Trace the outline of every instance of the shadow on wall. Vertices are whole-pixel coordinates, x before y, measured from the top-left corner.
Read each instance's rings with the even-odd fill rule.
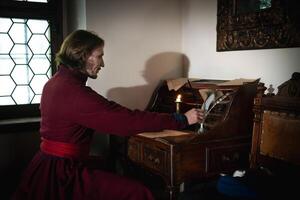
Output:
[[[144,71],[141,72],[147,84],[131,87],[121,87],[111,88],[107,93],[107,98],[127,107],[133,109],[137,109],[144,110],[154,90],[162,80],[177,78],[182,77],[187,77],[189,69],[189,60],[184,54],[176,52],[164,52],[155,55],[149,58],[146,62]]]

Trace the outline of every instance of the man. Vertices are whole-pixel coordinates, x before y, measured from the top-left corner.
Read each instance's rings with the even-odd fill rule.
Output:
[[[14,199],[56,199],[87,199],[120,200],[124,199],[137,200],[149,200],[153,199],[151,192],[139,182],[107,172],[90,168],[86,163],[88,159],[89,147],[94,130],[107,133],[124,136],[129,136],[148,131],[160,131],[164,129],[180,129],[200,121],[203,117],[203,113],[198,109],[192,109],[184,114],[165,114],[128,109],[103,97],[86,85],[87,77],[96,79],[100,70],[104,65],[104,41],[94,33],[83,30],[77,30],[69,35],[64,41],[56,57],[58,72],[45,84],[42,95],[40,107],[41,113],[41,122],[40,133],[42,142],[39,150],[24,173],[23,179],[14,195]]]

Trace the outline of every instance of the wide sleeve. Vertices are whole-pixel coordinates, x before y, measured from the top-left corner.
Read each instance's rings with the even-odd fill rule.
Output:
[[[79,91],[74,101],[71,118],[77,123],[88,128],[90,128],[100,132],[110,133],[111,134],[128,136],[143,132],[156,131],[160,131],[164,129],[172,129],[176,130],[185,128],[187,125],[186,121],[182,120],[177,120],[172,114],[166,113],[158,113],[145,111],[135,110],[131,110],[116,103],[112,101],[109,101],[88,87],[85,87]]]

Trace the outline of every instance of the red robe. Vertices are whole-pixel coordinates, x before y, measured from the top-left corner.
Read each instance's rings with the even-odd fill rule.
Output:
[[[170,114],[155,113],[136,110],[132,111],[114,102],[109,101],[94,91],[86,85],[87,77],[77,71],[61,66],[57,73],[46,83],[44,87],[40,105],[41,115],[41,122],[40,133],[41,137],[49,140],[80,145],[90,143],[94,131],[124,136],[128,136],[147,131],[160,131],[164,129],[179,129],[184,128],[187,124],[177,120]],[[41,200],[48,199],[56,200],[61,199],[76,200],[83,199],[94,200],[92,199],[115,200],[144,200],[153,199],[152,195],[146,187],[136,181],[107,172],[90,168],[84,164],[81,160],[59,157],[47,154],[39,150],[25,171],[21,182],[14,195],[15,199]]]

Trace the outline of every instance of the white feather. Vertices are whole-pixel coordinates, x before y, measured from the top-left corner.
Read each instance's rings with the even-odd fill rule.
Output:
[[[203,107],[204,111],[208,111],[210,107],[210,106],[215,100],[215,94],[213,93],[209,95],[209,96],[205,101]]]

